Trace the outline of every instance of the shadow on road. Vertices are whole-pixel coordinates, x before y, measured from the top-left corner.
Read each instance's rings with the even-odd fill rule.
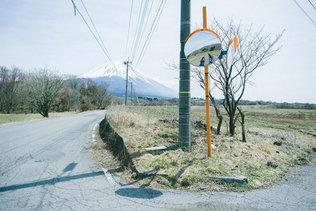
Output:
[[[75,168],[78,163],[69,163],[71,164],[67,165],[63,171],[64,172],[71,171]]]
[[[133,198],[150,199],[156,198],[162,195],[162,192],[155,190],[151,189],[137,188],[120,188],[122,189],[118,189],[115,193],[121,196]]]
[[[100,176],[105,174],[102,172],[89,172],[91,173],[86,173],[75,175],[70,176],[58,177],[50,179],[44,180],[39,181],[30,183],[20,184],[8,186],[0,187],[0,192],[4,192],[8,191],[21,189],[28,188],[45,185],[55,185],[56,183],[65,182],[72,180],[74,180],[91,177]]]

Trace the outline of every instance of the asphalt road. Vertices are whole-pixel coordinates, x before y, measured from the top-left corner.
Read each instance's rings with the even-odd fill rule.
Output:
[[[196,193],[168,190],[151,190],[135,187],[131,185],[120,185],[114,181],[119,179],[113,178],[96,168],[95,164],[90,155],[85,149],[92,141],[91,133],[94,125],[104,117],[104,111],[94,111],[59,118],[0,126],[0,210],[139,210],[316,210],[316,166],[306,167],[297,170],[298,174],[282,184],[274,186],[268,189],[242,193]]]

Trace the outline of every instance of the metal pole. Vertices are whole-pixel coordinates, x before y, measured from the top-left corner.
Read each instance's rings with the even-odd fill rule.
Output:
[[[210,104],[209,87],[209,77],[208,66],[205,66],[205,87],[206,113],[207,132],[207,139],[208,151],[208,155],[210,158],[212,154],[211,149],[211,135],[210,118]],[[203,28],[207,28],[207,20],[206,7],[203,7]]]
[[[131,105],[133,102],[133,83],[131,81]]]
[[[138,102],[136,94],[136,89],[134,87],[134,98],[135,104],[136,106]]]
[[[185,39],[189,36],[190,32],[190,7],[191,3],[190,0],[181,0],[181,5],[180,40],[181,47],[180,54],[180,72],[179,95],[179,146],[183,149],[187,151],[191,151],[191,112],[190,108],[191,104],[190,85],[190,66],[184,54],[184,49]]]
[[[129,60],[129,59],[125,62],[124,63],[126,66],[127,64],[126,75],[126,85],[125,100],[125,105],[127,105],[127,97],[128,83],[128,73],[129,63],[131,63]]]

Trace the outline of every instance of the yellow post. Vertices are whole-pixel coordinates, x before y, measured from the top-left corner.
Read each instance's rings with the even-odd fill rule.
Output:
[[[210,118],[210,104],[209,87],[209,77],[208,66],[205,66],[205,91],[206,109],[206,114],[207,132],[207,139],[208,151],[208,155],[210,158],[212,154],[211,147],[211,135]],[[203,7],[203,28],[207,28],[207,22],[206,7]]]

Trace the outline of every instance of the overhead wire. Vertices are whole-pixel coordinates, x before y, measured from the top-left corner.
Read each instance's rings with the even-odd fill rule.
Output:
[[[147,14],[148,4],[149,0],[146,0],[146,1],[143,8],[140,20],[140,22],[137,32],[136,36],[135,45],[133,46],[132,53],[131,57],[134,58],[136,54],[138,47],[141,41],[140,38],[141,35],[143,30],[144,30],[144,22]]]
[[[298,4],[296,0],[293,0],[294,2],[305,15],[314,25],[315,27],[316,25],[316,23],[309,15],[303,8],[304,7],[300,7],[302,6]]]
[[[146,16],[146,11],[141,5],[140,14],[138,20],[138,25],[135,31],[135,35],[134,38],[135,42],[132,46],[132,56],[133,60],[137,60],[137,65],[135,65],[135,68],[142,59],[146,51],[156,28],[166,2],[166,0],[162,0],[157,4],[158,8],[156,11],[156,15],[154,15],[154,17],[150,27],[147,31],[148,31],[147,36],[143,42],[142,38],[143,36],[148,24],[153,6],[153,0],[151,3],[149,11]],[[143,22],[142,24],[144,18],[146,19],[144,27],[143,26]],[[140,46],[142,46],[140,52],[138,51]]]
[[[148,13],[147,11],[147,16],[148,17],[144,16],[145,21],[146,19],[145,24],[142,30],[141,31],[139,39],[140,40],[136,46],[135,51],[137,53],[139,48],[141,44],[142,39],[145,31],[147,27],[148,23],[150,19],[151,12],[153,7],[154,1],[151,1],[150,7]],[[136,54],[135,55],[136,57]]]
[[[166,0],[163,2],[162,3],[164,4],[161,4],[159,9],[152,26],[149,33],[147,37],[144,45],[142,50],[140,54],[139,61],[138,59],[137,66],[140,60],[141,61],[148,47],[152,37],[155,31],[157,26],[163,10],[166,3]]]
[[[74,14],[76,17],[76,6],[74,2],[74,0],[71,0],[72,4],[73,4]]]
[[[148,47],[155,30],[157,26],[162,13],[167,1],[168,0],[162,0],[160,4],[155,17],[148,34],[147,33],[146,41],[145,41],[143,46],[136,63],[135,66],[136,67],[137,67],[139,63],[142,59]]]
[[[104,54],[107,60],[115,67],[115,66],[107,49],[106,48],[102,39],[96,28],[94,23],[88,11],[83,2],[83,0],[81,0],[83,7],[84,7],[87,14],[92,24],[95,31],[95,32],[92,29],[81,12],[80,11],[73,0],[71,0],[72,3],[74,7],[74,11],[78,12],[78,13],[82,19],[92,35],[97,42],[99,46]],[[94,33],[96,32],[96,34]]]
[[[315,10],[316,10],[316,8],[314,4],[309,0],[308,1]]]
[[[151,0],[141,0],[141,4],[139,8],[137,23],[133,40],[130,51],[128,52],[130,45],[131,38],[130,40],[131,27],[134,5],[134,0],[132,0],[130,10],[128,25],[128,29],[125,50],[125,58],[127,54],[128,54],[132,60],[136,60],[137,61],[135,66],[137,66],[144,56],[158,23],[167,0],[161,0],[160,4],[158,4],[158,9],[155,14],[152,22],[150,28],[147,29],[148,24],[152,13],[153,6],[155,1],[148,2]],[[87,16],[92,26],[92,28],[82,13],[76,5],[75,0],[71,0],[74,10],[75,15],[78,13],[87,27],[101,49],[105,56],[108,61],[114,66],[113,61],[108,50],[107,49],[99,32],[83,0],[80,0],[83,7]],[[147,30],[147,35],[144,41],[143,39],[144,35]]]
[[[91,17],[83,1],[84,0],[80,0],[86,12],[93,27],[103,47],[107,53],[111,61],[112,64],[112,58],[111,60],[110,54],[105,46],[105,45],[102,38],[101,37],[94,23],[94,22]]]
[[[126,58],[127,54],[128,44],[129,46],[129,41],[130,29],[132,18],[133,4],[134,0],[132,0],[131,3],[130,13],[129,18],[128,31],[127,35],[126,44],[124,58]]]
[[[131,54],[133,49],[134,49],[135,42],[136,40],[136,36],[139,29],[139,26],[142,12],[143,4],[144,0],[142,0],[141,3],[139,10],[137,21],[137,24],[134,35],[132,45],[131,44],[131,49],[129,54]]]

